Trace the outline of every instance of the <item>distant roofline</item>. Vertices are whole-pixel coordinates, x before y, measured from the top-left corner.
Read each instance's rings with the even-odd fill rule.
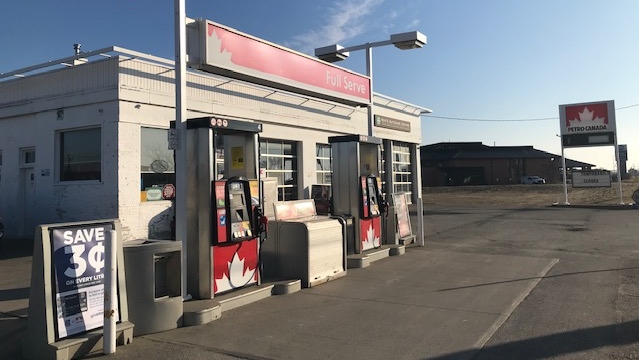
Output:
[[[546,154],[542,157],[561,159],[561,155],[554,154],[543,150],[537,149],[530,145],[525,145],[519,146],[515,145],[507,146],[494,146],[486,145],[481,142],[440,142],[426,145],[421,145],[420,148],[428,149],[433,148],[439,145],[448,145],[449,147],[442,149],[435,149],[434,152],[438,151],[441,153],[453,153],[458,154],[464,152],[473,152],[477,153],[484,152],[488,153],[492,151],[507,150],[533,150],[540,154]],[[594,167],[597,165],[567,158],[565,162],[574,164],[570,167]],[[474,148],[464,148],[464,145],[469,146],[474,146]],[[457,158],[454,155],[451,159]],[[455,148],[456,146],[460,148]]]

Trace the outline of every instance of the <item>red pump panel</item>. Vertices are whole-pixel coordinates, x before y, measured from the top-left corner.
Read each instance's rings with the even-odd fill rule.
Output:
[[[218,294],[243,287],[249,285],[257,283],[259,274],[258,265],[258,239],[244,241],[235,243],[228,243],[211,247],[213,264],[213,284],[214,294]]]
[[[227,242],[228,238],[227,237],[226,210],[225,191],[226,183],[225,179],[220,181],[214,181],[214,194],[215,198],[214,205],[215,222],[214,227],[216,231],[212,236],[214,236],[213,243],[222,243]]]
[[[361,250],[363,251],[375,248],[379,248],[381,245],[380,237],[381,239],[381,218],[380,216],[367,219],[361,219],[360,224],[360,232]]]

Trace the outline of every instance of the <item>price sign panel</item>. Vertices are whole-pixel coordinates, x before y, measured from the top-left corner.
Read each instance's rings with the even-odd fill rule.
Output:
[[[592,102],[586,103],[559,105],[560,117],[560,129],[562,137],[562,147],[577,147],[615,145],[616,123],[614,101],[610,101]]]
[[[52,240],[53,260],[55,271],[55,287],[54,291],[55,311],[55,317],[57,325],[57,338],[61,338],[102,327],[104,322],[104,293],[105,241],[108,231],[113,230],[113,224],[108,223],[51,229]]]

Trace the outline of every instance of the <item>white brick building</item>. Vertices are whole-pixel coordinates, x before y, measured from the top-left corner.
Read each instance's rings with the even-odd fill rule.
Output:
[[[0,211],[9,237],[31,237],[37,224],[112,218],[119,218],[123,224],[124,240],[136,238],[169,238],[173,202],[156,198],[147,189],[174,181],[173,152],[168,150],[166,136],[170,121],[175,119],[175,93],[173,61],[118,48],[109,48],[81,54],[83,59],[69,58],[0,75]],[[311,185],[330,181],[330,156],[326,152],[329,135],[366,134],[368,129],[366,107],[350,105],[193,70],[188,72],[188,118],[211,116],[262,123],[261,156],[268,175],[280,179],[279,200],[308,198]],[[420,107],[375,93],[375,114],[379,116],[373,136],[384,139],[385,183],[395,191],[413,191],[413,201],[421,195],[419,173],[409,166],[419,161],[417,148],[421,142]],[[281,166],[271,167],[269,158]]]

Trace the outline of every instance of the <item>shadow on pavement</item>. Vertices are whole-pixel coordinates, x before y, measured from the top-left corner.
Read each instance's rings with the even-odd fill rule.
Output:
[[[26,337],[27,321],[26,317],[15,316],[0,313],[0,336],[2,347],[0,358],[7,359],[22,359],[22,340]]]
[[[610,346],[618,346],[629,345],[639,342],[639,319],[623,323],[583,329],[511,342],[497,345],[487,346],[481,349],[472,349],[431,358],[428,360],[449,360],[470,359],[474,360],[495,359],[545,359],[558,357],[568,354],[588,351]]]
[[[11,289],[0,289],[0,301],[9,301],[14,300],[29,299],[30,289],[31,288],[25,287],[21,288]]]
[[[33,239],[27,238],[21,238],[17,239],[5,239],[0,242],[0,260],[31,256],[33,255]]]
[[[476,287],[489,286],[499,284],[509,283],[539,279],[546,279],[553,278],[586,274],[590,273],[613,272],[620,272],[630,270],[634,270],[639,269],[639,267],[627,267],[623,268],[619,268],[605,269],[584,271],[564,273],[558,274],[549,275],[545,275],[541,277],[535,277],[521,278],[509,280],[499,281],[459,287],[445,288],[437,290],[435,292],[440,292],[472,288]]]

